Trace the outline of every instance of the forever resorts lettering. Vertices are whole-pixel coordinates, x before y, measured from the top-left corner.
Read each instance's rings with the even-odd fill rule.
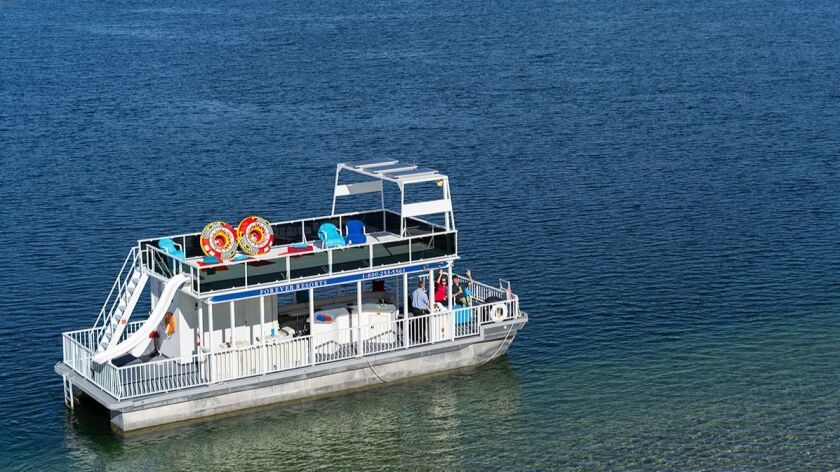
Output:
[[[303,282],[284,286],[262,289],[259,292],[260,295],[266,295],[290,292],[314,288],[322,287],[330,284],[328,280],[321,280],[317,281]]]
[[[406,272],[406,268],[397,268],[350,276],[296,283],[288,285],[263,289],[259,291],[259,295],[268,295],[281,293],[285,293],[339,284],[357,280],[363,280],[374,279],[391,276],[400,275]]]

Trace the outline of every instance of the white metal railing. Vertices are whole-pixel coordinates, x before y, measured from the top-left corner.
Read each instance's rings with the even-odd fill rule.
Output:
[[[139,265],[139,253],[136,247],[132,247],[123,263],[119,272],[94,323],[93,327],[104,327],[107,323],[111,315],[115,310],[135,268]]]
[[[452,230],[435,233],[401,237],[397,240],[379,242],[372,239],[365,243],[346,246],[315,250],[298,254],[287,254],[213,264],[208,264],[200,267],[193,261],[184,261],[150,245],[145,246],[141,252],[147,255],[141,259],[150,273],[164,279],[168,279],[173,275],[188,271],[192,280],[191,288],[195,294],[205,294],[234,289],[239,290],[250,287],[255,287],[269,283],[288,282],[341,274],[356,270],[368,270],[396,263],[389,260],[387,264],[376,262],[381,258],[375,255],[374,249],[378,246],[402,243],[406,246],[405,260],[398,263],[424,262],[443,259],[457,254],[457,230]],[[324,264],[325,271],[319,274],[294,277],[292,265],[289,261],[296,257],[304,257],[327,253],[327,259]],[[249,280],[249,267],[252,272],[257,263],[267,261],[276,262],[286,259],[285,272],[279,271],[283,278],[268,282],[253,282]],[[451,248],[443,253],[430,256],[418,255],[412,246],[416,241],[443,235],[451,235],[453,239]],[[366,257],[352,262],[365,261],[367,265],[355,269],[337,270],[333,254],[346,249],[360,249],[365,248],[367,253]],[[223,267],[225,275],[224,280],[242,280],[242,282],[217,290],[202,288],[202,275]],[[257,277],[264,277],[266,273],[259,273]]]
[[[398,349],[404,347],[403,340],[403,333],[406,324],[400,319],[393,319],[388,321],[371,324],[365,324],[359,328],[362,347],[361,351],[363,355],[371,355]]]
[[[383,210],[371,210],[367,211],[347,212],[325,216],[321,216],[271,223],[271,226],[281,226],[293,224],[300,224],[301,236],[305,237],[305,225],[307,222],[332,220],[339,219],[338,229],[344,237],[344,223],[352,219],[358,219],[363,216],[374,213],[379,213]],[[138,245],[145,243],[154,242],[164,238],[168,238],[174,241],[181,240],[180,244],[176,241],[176,245],[180,245],[182,248],[186,247],[186,238],[199,236],[201,232],[192,232],[154,238],[149,238],[138,240]],[[414,216],[408,218],[430,226],[432,229],[432,234],[436,234],[448,231],[445,226]],[[385,209],[385,213],[389,214],[396,218],[402,218],[401,213]],[[386,221],[383,220],[382,230],[387,228]],[[305,239],[298,242],[307,242]]]
[[[310,336],[298,337],[266,345],[265,347],[267,364],[266,369],[266,373],[277,372],[306,366],[312,363],[310,356]]]
[[[496,297],[504,300],[508,298],[506,289],[491,286],[474,280],[470,283],[469,279],[463,276],[459,276],[460,279],[466,281],[473,295],[473,298],[484,301],[491,297]]]
[[[149,362],[116,368],[120,385],[118,398],[129,398],[151,394],[165,392],[207,384],[210,380],[209,364],[207,360],[208,354],[201,353],[176,359],[156,359]],[[113,367],[109,362],[107,365]]]
[[[525,315],[519,311],[517,296],[512,299],[438,311],[419,317],[401,318],[312,335],[296,337],[266,345],[258,344],[233,348],[211,353],[204,352],[173,359],[157,359],[143,363],[117,367],[110,363],[99,365],[91,361],[101,328],[68,332],[63,334],[63,355],[65,364],[115,398],[126,399],[298,368],[436,343],[450,342],[456,339],[480,334],[482,325],[510,320]],[[143,321],[128,323],[122,339],[137,331]]]
[[[99,329],[95,330],[84,330],[84,332],[75,332],[65,333],[62,335],[63,345],[63,362],[85,378],[90,378],[90,359],[93,355],[93,350],[88,345],[91,338],[91,344],[95,346],[96,339]]]

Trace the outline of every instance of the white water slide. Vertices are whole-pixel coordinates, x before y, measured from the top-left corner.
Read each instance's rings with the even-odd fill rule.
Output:
[[[154,310],[146,321],[141,325],[139,329],[124,340],[93,356],[92,359],[95,363],[101,364],[126,354],[130,351],[134,354],[140,356],[147,348],[150,340],[149,336],[162,321],[171,303],[178,291],[185,282],[189,280],[189,276],[185,274],[177,274],[170,278],[166,283]]]

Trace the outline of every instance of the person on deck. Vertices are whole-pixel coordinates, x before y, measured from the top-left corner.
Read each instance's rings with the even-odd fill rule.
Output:
[[[414,316],[421,316],[430,313],[429,308],[429,300],[428,295],[425,290],[425,284],[423,280],[419,280],[418,287],[412,294],[411,307],[411,311]]]
[[[418,287],[412,294],[411,311],[414,317],[419,317],[430,313],[429,299],[425,289],[425,284],[423,280],[419,280]],[[409,329],[410,339],[412,343],[425,343],[427,338],[426,334],[427,330],[428,318],[424,318],[417,320],[411,320]]]
[[[453,284],[452,288],[453,300],[458,304],[465,307],[471,305],[471,293],[469,287],[462,287],[460,283],[460,278],[456,275],[454,275],[452,280]],[[470,279],[470,283],[472,283],[471,271],[467,269],[467,274]]]
[[[434,301],[443,305],[447,305],[447,279],[444,275],[442,269],[439,273],[435,286]]]

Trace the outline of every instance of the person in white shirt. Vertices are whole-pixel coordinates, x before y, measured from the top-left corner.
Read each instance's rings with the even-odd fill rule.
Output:
[[[430,313],[429,306],[429,298],[426,292],[424,281],[420,280],[418,284],[418,288],[412,293],[411,308],[412,316],[419,317]],[[419,344],[425,343],[427,339],[427,332],[428,318],[424,318],[416,320],[411,320],[409,328],[410,339],[412,343]]]
[[[418,287],[412,294],[411,312],[416,316],[421,316],[430,313],[429,308],[429,300],[428,295],[425,290],[425,284],[423,280],[419,280]]]

